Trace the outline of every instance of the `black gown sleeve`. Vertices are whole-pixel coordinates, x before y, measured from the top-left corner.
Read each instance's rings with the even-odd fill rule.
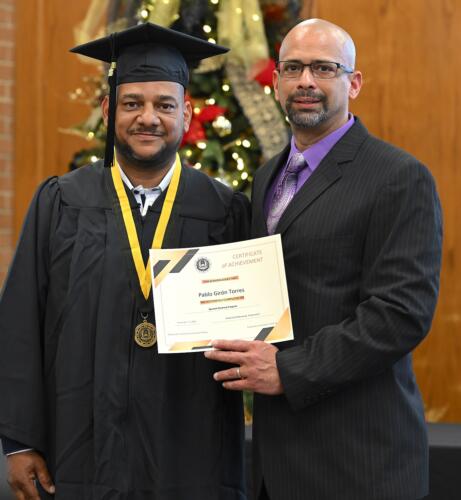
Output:
[[[233,194],[226,224],[226,228],[228,240],[227,241],[232,242],[245,240],[250,238],[251,209],[248,198],[242,192],[234,192]]]
[[[0,299],[0,435],[41,451],[45,451],[46,433],[46,408],[44,390],[43,355],[43,331],[48,283],[49,244],[53,221],[57,219],[59,193],[56,178],[51,178],[44,182],[37,191],[29,208],[18,244]]]
[[[24,444],[5,437],[1,437],[2,444],[3,454],[6,455],[24,450],[30,450],[31,448],[30,446],[24,445]]]

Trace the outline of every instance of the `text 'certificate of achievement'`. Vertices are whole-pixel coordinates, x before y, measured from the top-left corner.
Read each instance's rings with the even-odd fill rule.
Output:
[[[293,339],[293,333],[280,234],[236,243],[185,249],[150,249],[150,258],[159,353],[170,353],[193,352],[211,349],[210,341],[219,339],[263,340],[269,342],[279,342]]]

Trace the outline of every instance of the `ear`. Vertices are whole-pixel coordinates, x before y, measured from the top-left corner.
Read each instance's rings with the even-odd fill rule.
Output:
[[[276,100],[279,101],[279,97],[278,88],[280,75],[278,71],[274,69],[272,77],[273,82],[274,94]]]
[[[101,103],[102,116],[103,118],[104,124],[107,128],[108,121],[109,103],[109,97],[107,94],[103,99]]]
[[[188,131],[189,129],[190,124],[193,112],[191,104],[189,100],[185,100],[184,103],[183,117],[184,119],[184,133]]]
[[[351,99],[355,99],[359,94],[360,90],[362,86],[362,75],[360,71],[355,71],[351,79],[350,83],[349,94],[349,98]]]

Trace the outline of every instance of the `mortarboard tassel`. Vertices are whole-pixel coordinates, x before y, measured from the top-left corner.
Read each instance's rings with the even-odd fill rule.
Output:
[[[112,34],[110,38],[111,44],[111,50],[112,54],[110,67],[108,75],[109,95],[109,107],[107,131],[105,152],[104,159],[104,167],[110,167],[113,165],[115,126],[116,104],[116,100],[117,92],[116,88],[117,74],[115,50],[115,34]]]

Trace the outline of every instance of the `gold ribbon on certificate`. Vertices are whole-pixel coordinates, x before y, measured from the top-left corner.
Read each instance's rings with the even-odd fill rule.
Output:
[[[150,271],[150,257],[145,266],[143,258],[134,220],[130,205],[121,176],[118,162],[114,154],[114,164],[111,168],[111,174],[115,189],[119,202],[125,229],[128,237],[131,253],[137,274],[142,293],[146,300],[148,299],[152,285]],[[157,227],[155,231],[151,248],[156,249],[160,249],[162,245],[178,189],[181,173],[181,165],[179,155],[176,153],[176,157],[173,175],[167,191]],[[135,335],[136,342],[142,347],[149,347],[155,344],[156,338],[155,326],[147,321],[143,317],[143,322],[136,327],[136,332],[143,331],[144,338],[142,342],[138,342],[139,335]],[[146,333],[149,333],[149,339],[145,338]]]

